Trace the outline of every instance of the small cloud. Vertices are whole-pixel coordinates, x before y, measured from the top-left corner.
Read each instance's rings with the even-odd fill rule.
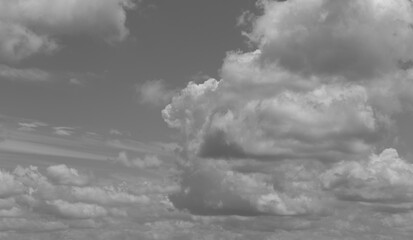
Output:
[[[164,81],[162,80],[151,80],[153,81],[148,81],[141,85],[137,85],[137,91],[140,97],[140,102],[144,104],[149,104],[155,106],[164,106],[169,103],[174,95],[175,95],[176,91],[174,90],[167,89],[167,88]]]
[[[127,167],[133,167],[145,169],[148,168],[155,168],[159,167],[162,163],[161,159],[160,161],[157,155],[152,154],[148,154],[146,155],[142,158],[137,157],[132,159],[128,157],[127,152],[123,151],[118,154],[117,160],[116,158],[115,162]]]
[[[63,136],[71,136],[74,132],[74,128],[70,127],[54,127],[53,130],[54,128],[54,132],[56,135]]]
[[[39,83],[46,82],[50,82],[52,77],[52,74],[43,70],[35,68],[29,68],[23,69],[15,68],[5,65],[0,64],[0,77],[6,80],[13,81],[26,82]]]
[[[76,78],[72,78],[69,80],[69,84],[74,85],[80,86],[84,84],[79,80]]]
[[[111,129],[109,132],[110,135],[115,135],[122,136],[123,134],[123,133],[116,129]]]
[[[29,122],[19,122],[18,124],[20,127],[19,126],[18,130],[23,131],[35,131],[36,128],[40,127],[44,127],[48,126],[48,124],[41,122],[33,122],[27,123]]]
[[[86,175],[79,173],[76,169],[67,167],[66,165],[62,164],[61,165],[57,165],[51,166],[47,168],[47,174],[49,178],[59,184],[66,185],[83,186],[88,184],[89,182],[89,177]]]

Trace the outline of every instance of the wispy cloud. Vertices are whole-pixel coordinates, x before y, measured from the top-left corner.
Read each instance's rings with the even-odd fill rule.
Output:
[[[19,127],[18,130],[23,131],[34,131],[39,127],[46,127],[49,125],[47,124],[42,122],[38,122],[37,121],[33,122],[18,122]]]
[[[53,130],[54,128],[54,132],[56,135],[63,136],[71,136],[74,132],[75,128],[71,127],[54,127]]]
[[[169,103],[173,96],[176,92],[176,90],[172,90],[168,89],[163,80],[151,80],[153,81],[148,81],[144,83],[141,85],[137,85],[137,91],[139,95],[141,103],[154,105],[155,106],[164,106],[168,103]]]
[[[28,68],[22,69],[16,68],[6,65],[4,65],[0,64],[0,78],[11,81],[33,82],[34,83],[49,82],[53,80],[53,74],[43,70],[35,68]]]

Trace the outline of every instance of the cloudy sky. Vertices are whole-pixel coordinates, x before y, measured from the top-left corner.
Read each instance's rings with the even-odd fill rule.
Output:
[[[278,240],[308,239],[316,240],[413,239],[413,92],[413,2],[409,0],[207,0],[19,0],[0,0],[0,239],[21,240],[91,239],[102,240],[237,239]]]

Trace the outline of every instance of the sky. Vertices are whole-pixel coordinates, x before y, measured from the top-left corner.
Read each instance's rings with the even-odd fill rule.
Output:
[[[150,0],[0,0],[0,239],[12,240],[85,239],[107,240],[118,239],[229,239],[285,240],[300,239],[328,240],[335,239],[411,239],[413,235],[413,127],[413,2],[409,0],[224,0],[176,0],[172,1]]]

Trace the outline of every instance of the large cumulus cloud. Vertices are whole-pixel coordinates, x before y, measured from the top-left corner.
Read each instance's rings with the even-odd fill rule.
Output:
[[[31,56],[37,53],[49,54],[59,48],[59,41],[55,38],[59,36],[76,35],[85,35],[102,39],[110,43],[122,41],[128,36],[129,32],[125,25],[126,17],[126,10],[133,8],[134,2],[127,0],[108,0],[66,1],[32,0],[16,1],[2,0],[0,3],[0,61],[17,61]]]
[[[184,137],[183,144],[188,160],[182,179],[182,192],[172,195],[175,205],[199,214],[253,214],[292,215],[324,213],[329,209],[328,204],[332,198],[368,200],[382,202],[391,196],[407,198],[402,192],[411,187],[397,183],[397,190],[389,190],[393,186],[383,169],[395,169],[393,164],[407,164],[397,156],[397,150],[392,150],[397,134],[394,115],[402,111],[411,110],[412,102],[412,73],[407,64],[413,57],[412,39],[413,7],[410,1],[353,0],[347,1],[321,0],[294,0],[290,1],[260,1],[259,5],[263,10],[262,15],[250,17],[252,29],[244,34],[256,49],[249,52],[234,51],[227,54],[222,67],[220,80],[210,79],[202,83],[190,82],[180,93],[176,94],[162,112],[163,117],[169,126],[180,130]],[[374,172],[384,177],[377,183],[366,178],[354,179],[354,167],[374,178]],[[320,176],[332,176],[327,184]],[[306,175],[305,179],[288,178],[292,176]],[[368,164],[364,162],[371,158],[380,160]],[[332,171],[341,171],[338,178]],[[386,193],[379,193],[379,189],[386,189]],[[387,148],[381,155],[374,155]]]

